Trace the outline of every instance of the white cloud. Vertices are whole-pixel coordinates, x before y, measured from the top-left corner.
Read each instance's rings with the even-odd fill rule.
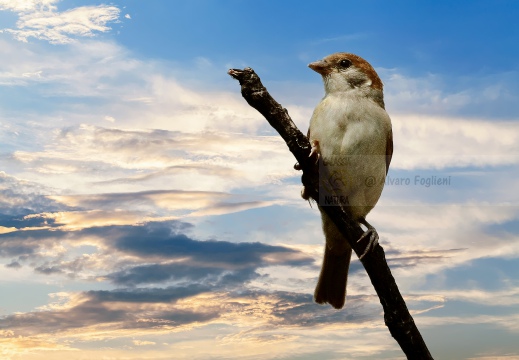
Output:
[[[436,113],[441,110],[454,110],[467,104],[471,99],[467,90],[462,90],[456,93],[449,93],[444,91],[441,77],[434,74],[428,74],[427,76],[414,78],[403,75],[396,70],[379,69],[381,76],[385,78],[385,94],[386,106],[391,109],[401,110],[406,109],[419,110]]]
[[[231,92],[187,85],[170,70],[181,66],[137,59],[115,43],[88,40],[47,51],[42,44],[24,44],[0,38],[0,53],[4,55],[0,70],[0,83],[17,86],[47,103],[45,109],[26,109],[2,119],[16,136],[14,151],[16,166],[4,170],[58,189],[43,188],[33,191],[43,195],[31,220],[47,220],[63,231],[84,229],[92,226],[133,225],[149,220],[162,220],[183,211],[192,216],[218,215],[274,204],[286,204],[278,199],[291,199],[307,209],[309,205],[299,198],[300,185],[285,185],[285,180],[296,175],[291,166],[294,161],[279,136],[260,136],[267,123],[241,99],[237,83]],[[441,278],[442,271],[465,265],[478,258],[519,256],[519,242],[515,234],[485,231],[492,226],[517,221],[519,212],[510,206],[490,206],[480,198],[502,186],[504,192],[514,192],[494,180],[471,194],[472,202],[432,206],[427,201],[410,204],[414,191],[390,199],[405,202],[407,206],[377,206],[369,220],[379,229],[383,248],[399,252],[399,258],[388,252],[389,261],[415,265],[392,269],[408,302],[431,301],[436,305],[413,311],[416,315],[436,308],[446,299],[503,306],[517,305],[518,286],[502,291],[485,291],[477,288],[446,290]],[[397,75],[392,81],[401,88],[388,93],[387,104],[398,110],[392,114],[395,138],[395,156],[391,167],[396,170],[431,169],[454,167],[515,165],[518,161],[519,128],[514,123],[427,112],[434,107],[446,112],[464,108],[481,99],[464,89],[448,95],[438,86],[419,81],[413,86]],[[164,334],[181,357],[218,355],[229,358],[246,353],[266,358],[273,350],[280,356],[319,351],[343,343],[344,357],[376,357],[380,352],[397,347],[380,321],[358,325],[354,323],[289,330],[280,326],[266,327],[282,313],[273,307],[275,299],[226,299],[224,294],[209,294],[195,302],[182,304],[187,308],[206,308],[209,302],[227,307],[215,325],[223,330],[215,340],[213,326],[204,334],[212,341],[209,347],[197,337],[204,329]],[[119,18],[119,10],[112,6],[82,7],[59,13],[56,0],[10,1],[0,0],[0,9],[20,13],[19,27],[8,31],[25,42],[32,37],[56,43],[70,43],[76,38],[109,31],[109,24]],[[115,357],[157,357],[157,352],[144,355],[132,349],[132,345],[142,351],[161,346],[160,330],[118,332],[118,325],[90,328],[82,324],[70,334],[81,340],[76,343],[53,334],[39,338],[13,337],[0,339],[2,356],[21,356],[21,351],[49,349],[64,350],[54,358],[71,358],[59,343],[71,350],[82,340],[108,338],[127,342],[128,347],[104,355]],[[323,239],[316,210],[304,210],[278,224],[246,224],[250,232],[239,232],[238,241],[287,242],[320,257]],[[45,248],[38,255],[48,268],[60,264],[77,277],[111,271],[121,261],[120,254],[101,254],[103,248],[84,250],[71,239],[63,242],[67,249]],[[255,287],[310,293],[318,272],[291,268],[266,268]],[[291,101],[281,101],[305,132],[312,109],[309,102],[301,101],[301,87],[291,85],[286,92],[295,92]],[[1,199],[8,208],[27,209],[35,195],[20,196],[13,190],[29,188],[29,184],[16,184],[0,172],[7,194]],[[224,231],[215,224],[221,219],[201,218],[210,230],[207,238],[226,236],[244,218],[228,216],[229,225]],[[362,271],[351,275],[349,294],[364,294],[372,289]],[[407,294],[432,275],[439,277],[437,293]],[[34,277],[26,265],[21,269],[3,268],[4,278],[26,280]],[[220,71],[212,60],[202,57],[192,60],[197,71]],[[138,194],[151,189],[205,190],[207,194],[185,191],[184,197],[166,193]],[[258,198],[241,200],[227,194],[218,199],[217,190],[251,192]],[[498,99],[507,94],[497,85],[481,92],[488,99]],[[122,201],[109,200],[102,207],[102,193],[128,191]],[[86,342],[83,356],[95,357],[94,344]],[[120,303],[113,308],[132,314],[133,307]],[[148,314],[162,305],[152,304],[136,314]],[[55,202],[81,209],[74,211],[56,208]],[[517,330],[516,316],[503,325]],[[17,230],[5,223],[0,234]],[[96,246],[95,239],[84,239],[84,245]],[[500,324],[501,318],[493,317],[488,324]],[[444,193],[439,199],[450,201],[450,194]],[[374,296],[375,311],[382,311]],[[28,141],[31,131],[38,141]],[[94,251],[77,257],[75,252]],[[287,213],[301,209],[284,207]]]
[[[483,114],[495,118],[508,118],[513,114],[517,113],[517,101],[517,80],[519,76],[519,72],[511,71],[496,73],[485,73],[469,78],[461,78],[430,73],[424,76],[418,76],[412,77],[404,74],[405,72],[398,69],[383,69],[377,69],[384,82],[385,86],[384,90],[386,106],[390,112],[432,114],[452,114],[476,116]]]
[[[432,116],[407,114],[403,115],[396,114],[392,116],[395,151],[391,167],[399,169],[433,169],[450,167],[514,165],[519,163],[519,121],[493,121],[443,116]]]
[[[110,101],[94,107],[90,106],[78,111],[77,104],[71,112],[59,108],[58,122],[53,118],[52,123],[59,127],[59,118],[63,119],[62,124],[68,126],[81,123],[102,125],[112,118],[117,119],[118,128],[136,129],[151,128],[188,132],[195,132],[208,130],[253,133],[268,128],[266,121],[240,97],[237,85],[235,93],[187,87],[183,82],[172,76],[170,67],[176,65],[135,59],[123,48],[112,43],[91,41],[75,44],[58,52],[40,54],[40,49],[29,47],[22,49],[2,40],[0,53],[8,55],[0,70],[0,82],[29,85],[36,81],[49,84],[41,95],[78,97],[89,96]],[[414,169],[517,164],[519,160],[518,124],[513,121],[500,121],[448,115],[425,115],[419,112],[390,112],[393,121],[395,152],[391,167],[395,169]],[[297,103],[297,96],[290,97],[283,103],[305,133],[312,111],[307,94],[302,97],[307,102],[303,105]],[[203,63],[215,70],[208,59],[201,57],[193,60],[193,65],[198,68]],[[447,96],[433,86],[429,85],[441,97]],[[396,99],[402,99],[402,91],[396,91]],[[411,88],[413,96],[421,93]],[[414,98],[413,102],[420,104],[422,100]],[[388,86],[399,87],[391,82]],[[290,91],[281,87],[283,93]]]
[[[13,227],[8,227],[0,226],[0,234],[4,234],[12,232],[17,231],[17,228]]]
[[[142,223],[151,220],[137,211],[113,210],[110,211],[95,210],[87,211],[59,212],[57,213],[46,213],[29,215],[23,218],[26,219],[41,218],[55,221],[55,223],[59,225],[59,229],[69,230],[74,231],[92,227],[116,225],[133,225]]]
[[[141,61],[129,55],[127,50],[113,43],[90,40],[55,49],[52,53],[37,44],[22,44],[0,39],[0,55],[5,55],[6,60],[0,66],[0,83],[7,85],[25,86],[35,92],[34,96],[82,98],[88,96],[98,101],[97,106],[87,106],[78,101],[71,109],[59,102],[52,105],[50,113],[55,115],[51,123],[56,127],[85,123],[102,125],[107,114],[116,119],[119,128],[147,129],[151,128],[192,132],[209,130],[241,132],[256,132],[261,128],[268,126],[259,113],[250,107],[241,97],[239,91],[231,92],[204,89],[201,85],[194,88],[176,78],[173,74],[178,65],[152,61]],[[31,86],[40,83],[46,83],[45,89]],[[41,113],[33,120],[41,124]],[[214,75],[214,69],[201,70]],[[220,75],[228,79],[223,68]],[[38,74],[28,78],[27,74]],[[25,113],[23,122],[28,120]]]
[[[53,4],[55,4],[61,0],[0,0],[0,10],[9,10],[21,13],[27,12],[44,11],[49,11],[57,9]]]
[[[69,128],[56,132],[43,151],[16,151],[13,157],[31,169],[30,173],[25,174],[26,178],[32,179],[70,189],[75,193],[90,192],[94,189],[119,192],[128,189],[170,188],[188,190],[227,191],[232,188],[248,188],[267,183],[277,182],[297,174],[292,168],[293,161],[282,140],[278,137],[212,132],[188,133],[169,131],[149,131],[137,130],[129,131],[84,125],[77,128]],[[92,172],[94,168],[99,170]]]
[[[135,340],[132,340],[133,344],[137,346],[141,346],[156,345],[156,343],[152,341]]]
[[[120,11],[117,7],[104,5],[78,7],[62,12],[57,12],[57,7],[53,5],[59,1],[55,0],[47,0],[15,1],[3,0],[0,3],[0,10],[10,10],[18,13],[17,29],[4,29],[3,31],[10,33],[19,41],[27,42],[32,37],[41,40],[45,40],[55,44],[64,44],[73,42],[75,37],[93,37],[98,32],[106,32],[112,29],[106,24],[116,21],[119,17]]]
[[[368,221],[379,230],[381,238],[380,242],[388,254],[388,260],[395,265],[393,271],[400,287],[404,293],[408,289],[422,289],[427,280],[429,294],[442,295],[447,297],[459,298],[462,294],[445,291],[447,282],[444,271],[465,266],[478,259],[491,258],[515,258],[519,256],[519,236],[502,229],[504,224],[517,222],[519,218],[519,207],[503,206],[490,206],[486,203],[432,205],[427,203],[416,204],[404,206],[377,206],[368,217]],[[472,301],[484,304],[490,301],[478,292],[478,287],[467,282],[464,286],[478,294]],[[398,251],[399,255],[393,258],[390,251]],[[513,281],[514,275],[506,277]],[[395,266],[398,264],[407,265],[402,267]]]

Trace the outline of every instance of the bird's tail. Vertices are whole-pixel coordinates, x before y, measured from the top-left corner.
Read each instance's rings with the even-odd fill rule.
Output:
[[[350,247],[346,251],[339,255],[335,254],[325,245],[325,252],[321,271],[314,295],[315,303],[323,304],[328,303],[337,309],[341,309],[344,305],[345,301],[347,280],[352,251]]]

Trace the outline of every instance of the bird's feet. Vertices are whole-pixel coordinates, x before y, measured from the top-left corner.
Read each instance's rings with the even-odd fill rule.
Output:
[[[359,258],[361,260],[369,253],[373,251],[376,246],[377,246],[379,241],[379,237],[378,233],[375,228],[371,225],[363,218],[361,218],[359,222],[366,226],[368,228],[367,229],[360,238],[357,242],[358,243],[363,242],[367,240],[368,242],[362,254]]]
[[[319,141],[317,140],[313,140],[311,144],[311,150],[309,156],[309,158],[313,158],[315,159],[315,163],[317,163],[320,157],[319,145]],[[302,170],[302,168],[301,166],[297,161],[294,165],[294,169],[297,170]]]
[[[307,191],[305,186],[303,186],[301,190],[301,197],[305,200],[309,201],[310,197]]]
[[[313,140],[311,143],[311,150],[309,156],[311,158],[315,159],[315,163],[317,163],[320,157],[320,152],[319,141],[317,140]]]
[[[311,143],[311,150],[309,156],[309,158],[315,159],[316,164],[319,160],[320,156],[319,147],[319,141],[315,140],[314,139]],[[303,186],[301,192],[301,197],[305,200],[309,200],[310,197],[306,190],[305,186]],[[294,169],[297,170],[302,170],[302,169],[301,165],[297,162],[298,163],[294,164]]]

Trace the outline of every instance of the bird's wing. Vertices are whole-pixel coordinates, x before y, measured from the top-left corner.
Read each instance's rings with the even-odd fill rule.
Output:
[[[387,140],[386,147],[386,175],[387,173],[389,168],[393,153],[393,140],[392,129],[390,129]]]

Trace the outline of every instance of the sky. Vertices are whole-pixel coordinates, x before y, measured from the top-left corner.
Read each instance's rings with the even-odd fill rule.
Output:
[[[306,64],[338,51],[351,52],[368,59],[383,80],[386,108],[392,120],[395,150],[382,198],[366,219],[377,228],[390,268],[434,359],[519,360],[519,50],[518,3],[513,1],[430,2],[398,1],[352,1],[136,0],[0,0],[0,358],[9,360],[64,359],[404,359],[403,354],[384,325],[382,307],[359,261],[352,259],[345,309],[314,304],[312,296],[320,268],[324,243],[318,209],[300,198],[300,175],[285,144],[264,119],[241,98],[238,83],[227,75],[228,68],[253,67],[273,96],[285,106],[299,128],[305,133],[314,107],[323,95],[322,80]]]

